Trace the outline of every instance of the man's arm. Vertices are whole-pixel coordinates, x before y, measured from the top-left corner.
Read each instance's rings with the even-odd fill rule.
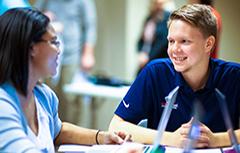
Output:
[[[153,144],[153,142],[156,136],[157,132],[158,131],[138,126],[124,120],[120,117],[116,115],[115,114],[110,124],[109,129],[111,131],[117,131],[121,130],[126,132],[132,135],[132,140],[136,142],[147,144]],[[231,144],[228,133],[226,132],[216,133],[212,133],[209,128],[202,124],[201,129],[201,134],[199,137],[195,146],[197,148],[203,148],[207,147],[211,148],[222,147],[230,146]],[[165,131],[163,134],[162,140],[161,140],[160,144],[170,146],[179,147],[183,147],[186,140],[187,140],[188,134],[189,131],[191,126],[192,120],[188,121],[190,122],[184,124],[175,131],[173,132],[169,132]],[[239,142],[240,138],[240,129],[236,130],[235,131],[236,135],[238,139]]]
[[[157,134],[157,130],[155,130],[138,126],[138,125],[133,124],[124,120],[120,117],[116,115],[115,114],[110,124],[109,129],[111,131],[117,131],[121,130],[127,132],[127,133],[132,135],[132,140],[136,142],[147,144],[153,144],[154,141]],[[191,123],[191,121],[190,121],[187,123],[183,124],[180,128],[173,132],[169,132],[165,131],[163,134],[160,144],[168,146],[181,147],[183,146],[183,142],[187,139],[181,135],[181,131],[186,131],[185,129],[189,128]],[[202,145],[202,144],[203,143],[199,144]]]
[[[153,144],[154,141],[157,134],[157,130],[155,130],[138,126],[138,125],[133,124],[124,120],[120,117],[116,115],[115,114],[110,124],[109,129],[111,131],[124,131],[129,134],[131,134],[132,138],[133,141],[136,142],[147,144]],[[179,131],[181,130],[178,130],[174,132],[164,132],[163,135],[161,142],[162,145],[174,146],[179,147],[180,145],[180,141],[176,141],[181,139],[179,139],[180,132]]]
[[[129,122],[125,121],[120,117],[116,115],[115,114],[111,121],[109,128],[109,131],[115,132],[113,131],[119,131],[121,130],[126,132],[132,135],[132,139],[135,143],[136,142],[147,144],[152,144],[154,140],[156,133],[157,133],[156,130],[149,129],[142,127],[136,125]]]
[[[231,142],[228,132],[223,132],[213,133],[206,125],[202,124],[201,131],[201,135],[206,135],[209,140],[209,147],[211,148],[220,147],[224,147],[231,146]],[[239,144],[240,140],[240,129],[238,129],[234,131],[236,135],[238,142]]]

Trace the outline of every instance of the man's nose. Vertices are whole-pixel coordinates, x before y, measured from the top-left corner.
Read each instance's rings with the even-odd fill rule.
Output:
[[[180,44],[176,42],[175,42],[172,47],[172,50],[175,52],[180,52],[181,50]]]

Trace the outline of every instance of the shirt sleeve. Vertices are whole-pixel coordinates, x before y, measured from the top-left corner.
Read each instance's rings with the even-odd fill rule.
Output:
[[[1,96],[0,99],[0,109],[1,107],[0,116],[0,152],[19,152],[32,153],[36,153],[40,152],[32,141],[29,139],[24,131],[24,128],[21,123],[23,122],[23,117],[22,119],[19,111],[18,111],[16,106],[6,99]]]
[[[131,86],[129,90],[126,95],[121,102],[115,112],[115,114],[119,116],[125,120],[132,123],[137,124],[143,119],[147,118],[147,114],[149,106],[151,105],[150,103],[152,102],[151,89],[151,79],[149,76],[149,74],[148,67],[144,69],[143,70],[138,76],[134,82]]]

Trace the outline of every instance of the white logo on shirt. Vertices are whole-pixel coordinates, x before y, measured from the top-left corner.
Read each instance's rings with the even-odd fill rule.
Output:
[[[122,100],[125,107],[128,108],[129,106],[129,104],[128,104],[123,100]]]

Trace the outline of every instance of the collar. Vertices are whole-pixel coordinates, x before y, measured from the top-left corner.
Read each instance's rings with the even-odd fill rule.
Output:
[[[211,90],[214,90],[215,87],[214,82],[214,76],[216,64],[215,66],[214,62],[212,58],[209,59],[209,64],[210,70],[208,78],[206,84],[204,88]]]
[[[175,85],[180,87],[181,90],[181,87],[185,91],[193,93],[194,91],[192,89],[187,83],[180,72],[175,71]],[[214,88],[214,73],[215,65],[213,59],[210,58],[209,60],[209,64],[210,70],[208,78],[205,86],[204,89],[211,90],[215,89]]]

